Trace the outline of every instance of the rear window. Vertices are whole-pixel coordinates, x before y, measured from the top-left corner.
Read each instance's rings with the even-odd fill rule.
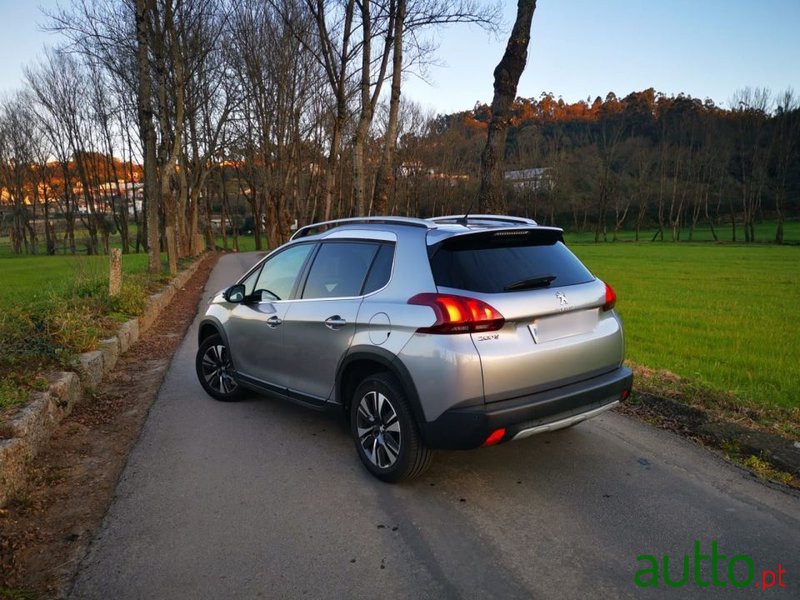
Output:
[[[378,290],[386,285],[391,277],[391,273],[394,253],[394,245],[388,244],[382,244],[380,249],[371,267],[362,293],[366,295]]]
[[[594,277],[563,243],[552,238],[536,239],[532,236],[509,237],[475,236],[454,237],[452,242],[445,242],[435,250],[431,258],[431,265],[436,285],[481,293],[499,293],[556,286],[567,286],[593,281]]]
[[[355,297],[359,296],[371,265],[381,245],[374,243],[350,242],[336,242],[323,242],[312,264],[302,296],[303,299]]]

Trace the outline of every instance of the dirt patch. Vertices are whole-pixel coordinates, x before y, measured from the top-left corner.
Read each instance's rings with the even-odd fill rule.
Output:
[[[58,427],[49,445],[32,463],[29,488],[0,511],[0,598],[63,598],[95,530],[101,522],[109,506],[119,477],[176,350],[193,320],[208,277],[219,256],[212,254],[205,257],[198,269],[144,336],[121,358],[111,376],[90,396],[86,397]]]
[[[651,391],[642,391],[635,389],[640,385],[651,390],[655,387],[652,380],[642,380],[643,373],[637,372],[634,384],[635,390],[630,400],[619,407],[619,411],[692,440],[720,453],[727,459],[751,470],[759,477],[800,489],[800,444],[794,435],[783,434],[784,430],[794,431],[797,415],[793,413],[769,415],[766,419],[763,410],[739,406],[713,398],[703,404],[691,401],[690,397],[681,397],[682,381],[669,382],[666,392],[678,397],[673,398]],[[701,397],[693,392],[692,398],[697,399]]]

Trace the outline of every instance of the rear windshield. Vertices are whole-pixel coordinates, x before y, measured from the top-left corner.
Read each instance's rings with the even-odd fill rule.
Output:
[[[584,283],[594,280],[593,276],[562,242],[554,239],[532,239],[526,236],[520,239],[496,238],[475,235],[454,238],[452,243],[445,242],[435,250],[431,258],[431,265],[436,285],[481,293],[499,293]]]

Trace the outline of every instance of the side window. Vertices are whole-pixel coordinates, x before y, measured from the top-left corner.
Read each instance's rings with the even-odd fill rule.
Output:
[[[306,260],[314,245],[308,243],[291,247],[266,261],[259,275],[254,287],[254,291],[262,290],[268,292],[263,296],[263,300],[276,299],[283,300],[289,298],[290,294]]]
[[[374,261],[367,277],[363,292],[364,295],[371,293],[385,286],[389,280],[391,275],[394,252],[394,244],[382,244]]]
[[[381,245],[374,243],[344,242],[328,242],[323,243],[312,264],[302,296],[304,299],[353,297],[360,296],[365,279],[375,256]]]
[[[252,294],[255,288],[255,284],[261,269],[259,268],[253,270],[245,279],[240,282],[245,286],[245,295],[248,296]]]

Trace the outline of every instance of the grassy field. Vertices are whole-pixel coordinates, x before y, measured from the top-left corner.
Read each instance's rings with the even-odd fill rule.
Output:
[[[29,400],[31,391],[42,386],[41,373],[66,367],[75,354],[95,348],[99,340],[115,331],[119,322],[141,313],[147,295],[166,275],[151,276],[147,274],[147,254],[123,256],[123,283],[121,292],[111,299],[108,293],[109,256],[48,256],[0,258],[0,426],[3,420],[3,410],[21,407]],[[162,268],[166,261],[162,255]]]
[[[773,243],[775,238],[776,226],[774,222],[764,222],[755,225],[755,235],[757,243]],[[785,221],[784,228],[784,243],[794,245],[800,244],[800,220]],[[595,235],[592,229],[581,233],[567,231],[565,235],[568,242],[594,242]],[[693,236],[693,242],[715,242],[709,226],[705,225],[696,229]],[[732,241],[732,230],[730,224],[726,223],[715,227],[719,242],[725,243]],[[635,230],[624,230],[619,232],[617,241],[630,242],[635,241]],[[656,229],[641,229],[639,238],[640,242],[649,242],[656,233]],[[741,224],[737,224],[737,242],[744,242],[744,231]],[[689,229],[684,229],[680,235],[681,243],[689,241]],[[664,231],[664,241],[671,241],[672,230],[668,229]],[[613,240],[613,233],[610,229],[607,233],[608,242]],[[567,229],[567,222],[560,225]]]
[[[0,258],[0,308],[12,304],[23,304],[32,299],[44,297],[52,293],[60,294],[69,292],[76,281],[85,280],[93,280],[108,277],[109,257],[102,256],[25,256],[10,258]],[[123,273],[128,274],[143,273],[147,271],[148,262],[147,255],[143,253],[123,255]]]
[[[800,248],[793,247],[655,243],[595,244],[576,244],[570,247],[597,276],[610,283],[619,295],[618,310],[625,322],[627,355],[632,362],[656,369],[663,369],[713,388],[733,393],[744,400],[790,407],[800,407],[800,278]]]

